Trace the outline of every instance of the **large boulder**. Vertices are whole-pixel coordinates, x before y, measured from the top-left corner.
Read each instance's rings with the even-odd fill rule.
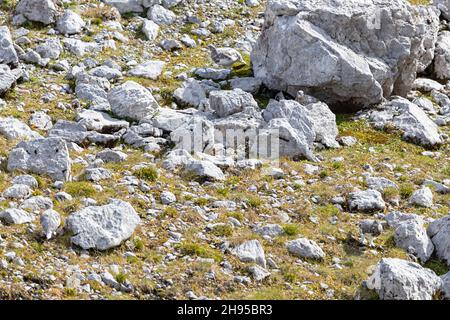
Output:
[[[89,249],[106,250],[118,246],[125,240],[131,237],[135,229],[140,222],[140,217],[129,203],[119,200],[114,200],[110,203],[103,206],[90,206],[74,213],[66,221],[67,228],[74,234],[71,238],[72,243],[84,249]]]
[[[58,9],[53,0],[21,0],[17,5],[15,10],[16,14],[21,15],[30,21],[42,23],[46,25],[54,23],[58,14]]]
[[[9,171],[14,171],[16,170],[45,175],[54,180],[67,181],[70,177],[71,161],[69,157],[69,153],[65,141],[60,138],[41,138],[36,140],[20,142],[10,153],[8,158],[7,169]]]
[[[384,258],[378,263],[372,276],[368,279],[366,284],[369,289],[376,291],[380,299],[385,300],[431,300],[441,289],[442,285],[442,281],[432,270],[424,268],[418,264],[395,258]]]
[[[128,81],[123,84],[114,88],[109,92],[107,97],[111,107],[111,111],[118,117],[132,120],[139,121],[148,116],[149,116],[159,107],[157,102],[149,91],[144,87],[133,81]]]
[[[448,266],[450,266],[450,214],[445,217],[436,220],[432,222],[429,226],[427,230],[428,235],[431,239],[434,245],[435,249],[436,256],[440,259],[447,263]]]
[[[19,61],[17,53],[14,47],[14,43],[13,43],[9,29],[5,26],[0,26],[0,64],[17,65]]]
[[[302,90],[330,104],[347,110],[377,103],[392,94],[405,95],[410,89],[418,71],[422,71],[431,63],[439,24],[438,11],[432,7],[414,7],[405,0],[345,0],[341,1],[323,0],[294,1],[290,0],[268,0],[263,31],[255,46],[251,57],[256,77],[261,79],[266,86],[273,89],[286,91],[295,97],[298,90]]]

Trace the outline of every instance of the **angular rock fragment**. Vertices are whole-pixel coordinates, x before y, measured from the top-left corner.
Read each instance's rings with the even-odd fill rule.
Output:
[[[106,250],[118,246],[132,235],[135,229],[140,222],[139,216],[129,203],[119,200],[114,200],[109,204],[102,206],[93,206],[87,207],[70,215],[66,221],[67,228],[74,234],[71,238],[72,243],[84,249],[89,249]]]
[[[348,205],[350,210],[359,212],[368,213],[376,211],[382,211],[385,207],[385,203],[382,197],[381,193],[375,190],[369,189],[369,190],[354,192],[349,194]]]
[[[252,53],[252,61],[256,77],[261,79],[265,85],[272,89],[286,91],[295,96],[298,90],[302,90],[331,105],[347,110],[377,103],[392,94],[405,95],[410,90],[417,71],[421,71],[432,62],[435,41],[439,26],[438,11],[432,8],[417,8],[402,0],[389,1],[369,0],[363,2],[348,0],[337,2],[322,0],[291,1],[287,0],[270,0],[267,5],[264,27]]]
[[[442,281],[432,270],[424,268],[418,264],[395,258],[383,258],[378,264],[372,276],[368,279],[366,284],[369,289],[376,291],[380,299],[385,300],[431,300],[441,289],[442,285]]]
[[[306,258],[320,260],[325,257],[325,254],[318,244],[314,241],[304,238],[300,238],[295,240],[289,241],[287,244],[287,249],[291,254],[301,258]]]
[[[70,176],[71,162],[66,144],[62,138],[42,138],[26,142],[24,141],[18,144],[9,154],[7,166],[8,171],[13,171],[17,170],[27,172],[45,175],[49,176],[53,180],[67,181]]]
[[[128,81],[123,84],[112,89],[108,94],[108,100],[111,106],[111,110],[117,117],[139,121],[146,117],[151,115],[159,106],[151,93],[147,89],[133,81]]]
[[[22,0],[16,5],[15,13],[23,16],[30,21],[44,23],[42,24],[47,25],[55,22],[58,13],[58,9],[53,0]]]
[[[17,53],[14,47],[14,44],[12,40],[10,31],[9,31],[8,27],[4,26],[0,26],[0,64],[2,64],[13,65],[13,66],[17,65],[19,61]]]
[[[437,257],[447,263],[448,266],[450,266],[450,236],[449,238],[450,230],[450,214],[442,218],[434,221],[428,226],[427,232],[433,243],[435,248],[435,252]]]
[[[249,240],[239,245],[232,250],[232,253],[238,257],[242,262],[252,262],[257,264],[264,268],[266,267],[266,261],[263,247],[258,240]]]
[[[20,209],[10,208],[0,212],[0,220],[1,220],[7,224],[13,225],[18,224],[22,224],[31,222],[36,218],[32,214]]]

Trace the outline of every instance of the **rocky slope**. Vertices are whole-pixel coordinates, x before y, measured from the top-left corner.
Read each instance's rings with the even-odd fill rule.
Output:
[[[0,0],[0,141],[1,147],[0,190],[0,299],[450,299],[450,151],[450,37],[447,2],[358,0],[333,1],[329,0],[103,0]],[[261,141],[270,141],[273,153],[262,155]]]

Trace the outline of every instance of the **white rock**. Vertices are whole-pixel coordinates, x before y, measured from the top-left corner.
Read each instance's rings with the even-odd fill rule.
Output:
[[[447,263],[448,266],[450,266],[450,236],[449,238],[450,230],[450,214],[442,218],[434,221],[428,226],[427,232],[433,243],[435,247],[435,252],[437,257]]]
[[[81,17],[76,13],[70,10],[65,10],[63,15],[59,18],[56,24],[56,27],[59,32],[64,35],[68,35],[80,33],[85,26],[85,23]]]
[[[10,208],[0,212],[0,220],[1,220],[8,224],[22,224],[31,222],[36,218],[32,214],[20,209]]]
[[[287,249],[291,254],[301,258],[315,259],[318,260],[325,258],[325,254],[317,243],[311,240],[304,238],[300,238],[298,239],[289,241],[287,244]]]
[[[152,95],[147,89],[135,82],[131,81],[128,81],[123,84],[112,89],[108,94],[108,100],[111,106],[112,113],[121,118],[125,118],[138,121],[152,114],[158,106],[158,104]]]
[[[214,91],[210,93],[209,100],[210,106],[212,110],[214,110],[218,117],[224,117],[243,111],[247,107],[252,107],[257,109],[258,106],[252,95],[239,89],[232,90],[228,90]]]
[[[129,71],[129,73],[131,76],[147,78],[147,79],[156,80],[161,74],[165,65],[164,61],[151,60],[138,65]]]
[[[26,185],[33,189],[34,188],[38,187],[38,181],[33,176],[29,175],[21,175],[14,177],[14,179],[12,180],[12,184],[19,184]]]
[[[87,130],[91,130],[103,133],[109,133],[118,131],[129,127],[129,123],[126,121],[113,118],[106,113],[92,110],[83,110],[77,114],[76,120],[87,128]]]
[[[231,70],[227,69],[204,68],[203,68],[197,68],[194,70],[194,74],[199,77],[205,79],[210,79],[216,81],[224,80],[228,78],[231,73]]]
[[[396,98],[384,105],[385,109],[381,112],[375,111],[371,113],[369,120],[374,123],[375,127],[379,128],[383,128],[390,125],[402,132],[403,139],[425,146],[434,146],[442,144],[442,140],[438,131],[438,127],[426,114],[420,107],[403,98]]]
[[[450,20],[450,8],[449,1],[447,0],[433,0],[432,2],[441,12],[441,13],[446,20]]]
[[[443,285],[442,289],[444,296],[447,300],[450,300],[450,272],[447,273],[441,277],[442,281],[443,281]]]
[[[17,65],[19,61],[17,53],[14,47],[14,44],[9,30],[8,27],[4,26],[0,26],[0,43],[2,44],[0,47],[0,63],[2,64],[6,64]]]
[[[338,141],[337,143],[336,138],[339,133],[338,128],[336,122],[336,117],[326,104],[320,102],[318,103],[306,105],[307,112],[307,116],[313,125],[313,129],[316,136],[315,141],[321,143],[327,147],[332,148],[338,148],[339,146]]]
[[[396,245],[397,246],[415,255],[424,263],[429,259],[432,254],[434,250],[434,246],[431,240],[428,236],[422,219],[419,217],[415,219],[410,219],[403,221],[399,223],[395,230],[394,237]]]
[[[298,90],[302,90],[331,105],[334,104],[346,110],[380,102],[384,98],[393,94],[405,95],[410,89],[417,70],[422,71],[432,62],[439,21],[437,10],[431,7],[412,6],[403,0],[384,1],[376,0],[357,1],[353,0],[336,1],[322,0],[305,0],[301,1],[281,0],[269,0],[265,14],[265,21],[262,33],[253,49],[251,57],[255,76],[262,79],[265,85],[271,89],[287,91],[294,97]],[[384,13],[382,20],[378,19],[380,11]],[[403,33],[404,28],[408,29],[407,34]],[[399,41],[400,37],[405,37],[403,41]]]
[[[118,9],[118,10],[121,14],[130,13],[144,13],[143,0],[103,0],[104,3],[114,7]]]
[[[102,206],[93,206],[87,207],[70,215],[66,222],[68,228],[73,234],[71,241],[76,245],[84,249],[89,249],[106,250],[118,246],[132,235],[136,226],[140,223],[140,219],[137,213],[129,203],[119,200],[113,200],[110,204]]]
[[[230,84],[233,89],[238,89],[238,88],[246,92],[253,94],[257,94],[259,91],[262,84],[262,81],[259,79],[251,77],[243,77],[241,78],[237,78],[230,80]]]
[[[225,177],[221,169],[215,165],[211,162],[207,161],[190,161],[185,167],[186,170],[193,173],[197,176],[208,180],[216,180],[220,181],[225,180]]]
[[[57,8],[53,0],[22,0],[16,5],[15,13],[22,15],[28,20],[36,22],[40,22],[46,25],[56,22],[55,21],[58,13]]]
[[[79,57],[85,56],[86,54],[91,53],[99,52],[101,50],[101,46],[100,46],[95,42],[86,42],[79,39],[69,38],[65,38],[63,39],[62,40],[63,44],[66,49],[73,54]]]
[[[257,281],[261,281],[265,279],[270,276],[270,272],[269,272],[264,268],[258,265],[255,265],[250,267],[249,266],[248,270],[252,275],[253,278]]]
[[[8,188],[3,191],[2,196],[9,199],[23,199],[27,198],[32,194],[32,190],[31,189],[28,185],[20,184],[14,184],[14,185]]]
[[[208,102],[207,95],[208,90],[202,84],[200,81],[191,78],[184,82],[181,87],[175,90],[173,95],[176,102],[182,106],[186,106],[191,107],[198,108],[205,105]]]
[[[151,20],[145,19],[142,26],[142,32],[144,33],[148,40],[152,41],[156,39],[158,35],[159,31],[159,27],[156,23]]]
[[[434,90],[436,90],[440,91],[444,89],[444,85],[443,85],[436,81],[431,79],[423,78],[418,78],[414,81],[413,85],[413,89],[416,90],[424,92],[430,92]]]
[[[382,211],[385,207],[385,203],[382,197],[381,193],[375,190],[369,189],[369,190],[354,192],[349,194],[348,205],[350,210],[360,212],[368,213],[376,211]]]
[[[14,86],[17,80],[23,75],[21,69],[15,69],[11,70],[9,66],[4,64],[0,64],[0,95],[3,95]],[[3,110],[6,105],[6,102],[2,99],[0,102],[0,108],[1,106]]]
[[[249,240],[235,247],[231,252],[238,257],[242,262],[250,262],[255,263],[259,265],[264,268],[266,267],[266,262],[264,250],[262,246],[258,240]]]
[[[382,177],[373,177],[371,176],[366,178],[366,183],[369,189],[373,189],[382,192],[386,189],[389,188],[398,189],[398,187],[396,183],[386,178]]]
[[[183,167],[187,166],[190,162],[194,161],[194,159],[191,154],[187,151],[183,149],[177,149],[170,151],[166,156],[162,164],[162,167],[167,170],[173,170],[178,167]]]
[[[32,114],[29,121],[29,124],[33,127],[37,128],[37,129],[46,131],[52,128],[52,126],[53,126],[51,117],[46,114],[46,113],[41,111],[37,111]]]
[[[30,140],[34,139],[41,138],[40,134],[30,129],[30,127],[18,119],[11,117],[6,118],[0,118],[0,134],[4,136],[9,140]]]
[[[146,122],[150,123],[153,127],[169,132],[173,132],[189,123],[192,119],[197,110],[190,109],[182,110],[176,110],[168,108],[158,108],[154,114],[151,118],[144,119],[142,122],[146,123]]]
[[[42,196],[34,196],[27,199],[20,204],[20,209],[21,209],[34,213],[36,213],[53,208],[53,204],[52,199]]]
[[[268,225],[259,226],[254,229],[255,232],[262,236],[266,236],[273,237],[279,236],[284,234],[284,230],[283,229],[280,225],[276,224],[266,224]]]
[[[166,205],[172,204],[172,203],[176,202],[176,196],[171,192],[167,191],[163,191],[161,194],[160,198],[162,203]]]
[[[123,152],[115,150],[107,149],[105,149],[96,154],[96,158],[99,159],[103,160],[105,162],[119,163],[124,161],[126,160],[128,156]]]
[[[42,139],[38,139],[27,142],[21,142],[11,151],[8,158],[7,169],[9,171],[19,170],[33,173],[47,175],[54,180],[58,180],[65,181],[69,179],[70,175],[71,163],[66,143],[61,138],[44,138]]]
[[[419,264],[395,258],[383,258],[378,264],[373,274],[367,281],[367,287],[372,290],[376,290],[381,300],[431,300],[436,293],[441,289],[442,281],[432,270],[421,267]]]
[[[428,187],[423,187],[420,189],[415,191],[412,195],[409,200],[410,204],[428,208],[433,206],[433,194],[430,188]]]
[[[212,60],[217,64],[221,66],[230,67],[239,62],[244,63],[244,61],[240,53],[235,49],[227,47],[217,48],[213,45],[209,45],[207,48],[209,49],[211,54],[210,55]]]
[[[156,24],[161,25],[170,25],[174,23],[176,19],[176,15],[170,10],[167,9],[160,5],[156,4],[150,8],[147,15],[148,19],[149,19],[155,22]]]

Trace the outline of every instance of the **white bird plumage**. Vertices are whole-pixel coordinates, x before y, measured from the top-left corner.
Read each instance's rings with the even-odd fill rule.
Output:
[[[50,209],[43,212],[40,218],[40,222],[46,238],[47,240],[51,239],[59,227],[61,223],[61,219],[59,213],[53,210]]]

